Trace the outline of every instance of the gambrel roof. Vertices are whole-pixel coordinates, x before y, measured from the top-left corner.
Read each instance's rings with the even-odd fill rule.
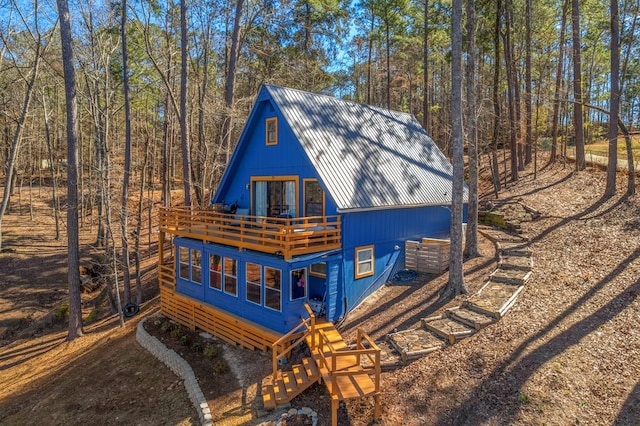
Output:
[[[432,205],[450,205],[452,188],[452,166],[413,115],[370,106],[322,95],[271,85],[262,86],[286,120],[340,211]],[[465,203],[468,194],[465,186]]]

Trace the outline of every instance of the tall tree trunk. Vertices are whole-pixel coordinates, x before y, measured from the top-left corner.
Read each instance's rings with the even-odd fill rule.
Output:
[[[67,209],[68,267],[69,307],[69,326],[67,340],[72,340],[83,335],[80,289],[79,254],[78,202],[77,185],[78,174],[77,107],[75,74],[69,11],[67,0],[56,0],[59,15],[65,90],[67,121]]]
[[[617,159],[617,150],[618,146],[617,142],[618,136],[619,102],[620,98],[619,87],[619,69],[620,65],[619,48],[619,15],[618,0],[610,0],[610,23],[611,27],[610,42],[610,67],[611,71],[610,88],[610,108],[608,138],[609,139],[607,177],[605,195],[610,196],[614,195],[616,191]]]
[[[122,0],[121,25],[121,35],[122,53],[124,104],[125,120],[125,134],[124,171],[122,191],[121,232],[122,256],[124,302],[126,304],[131,303],[130,270],[130,259],[128,235],[128,200],[131,165],[131,116],[129,86],[128,65],[127,40],[126,33],[127,9],[127,0]]]
[[[136,303],[141,304],[143,300],[140,263],[140,242],[142,223],[142,218],[144,199],[144,189],[146,185],[146,178],[149,159],[150,143],[148,135],[145,139],[144,153],[144,157],[141,175],[139,194],[139,198],[137,216],[137,220],[134,245],[135,267],[136,291],[136,297],[137,295]],[[150,210],[153,204],[153,199],[149,197]]]
[[[453,0],[452,27],[452,51],[451,86],[452,90],[451,105],[451,114],[453,149],[453,174],[451,220],[450,268],[449,273],[449,281],[440,299],[444,300],[467,292],[463,273],[462,242],[463,198],[464,161],[463,154],[462,97],[462,0]]]
[[[525,118],[526,125],[525,146],[525,164],[531,163],[532,159],[532,83],[531,42],[532,1],[532,0],[526,0],[525,24],[526,28],[525,41]]]
[[[187,110],[188,82],[188,68],[187,63],[189,55],[188,48],[187,10],[188,10],[187,0],[180,0],[180,7],[181,33],[181,68],[180,91],[180,124],[181,136],[183,180],[184,192],[184,202],[187,207],[191,207],[191,178],[190,151]]]
[[[429,24],[428,26],[429,18],[429,0],[424,0],[424,24],[423,29],[424,33],[423,44],[423,117],[423,127],[429,134],[429,121],[430,117],[429,98],[429,49],[428,38]]]
[[[385,16],[385,21],[386,57],[386,108],[389,109],[391,108],[390,100],[391,84],[390,56],[390,32],[389,15]],[[388,15],[388,9],[387,12]]]
[[[517,126],[515,91],[515,72],[512,54],[513,50],[511,39],[511,27],[512,25],[510,0],[505,0],[505,41],[504,45],[505,53],[506,72],[508,92],[508,96],[509,120],[510,124],[509,128],[510,146],[511,180],[514,182],[519,179],[518,172],[518,154]]]
[[[55,229],[55,239],[56,241],[60,240],[60,224],[59,226],[60,217],[59,202],[57,194],[57,183],[55,171],[53,151],[52,147],[51,134],[49,124],[49,119],[45,94],[43,92],[42,97],[42,101],[45,131],[45,137],[46,141],[50,174],[52,189],[52,202],[54,211]]]
[[[240,39],[240,28],[242,17],[244,0],[237,0],[234,21],[234,26],[232,34],[232,40],[229,64],[229,68],[227,72],[225,88],[225,99],[226,115],[223,123],[222,134],[224,141],[226,156],[225,164],[228,164],[232,151],[231,147],[232,143],[233,117],[233,108],[235,93],[235,82],[237,62]]]
[[[501,112],[499,94],[500,72],[500,26],[502,10],[502,0],[496,0],[496,11],[493,43],[494,41],[494,63],[493,88],[492,92],[493,96],[494,116],[492,143],[492,173],[495,196],[497,199],[498,193],[501,189],[500,174],[498,159],[498,142],[500,131],[500,120]]]
[[[559,118],[560,94],[562,85],[562,81],[564,66],[564,52],[567,14],[569,2],[569,0],[564,0],[563,5],[559,40],[558,59],[556,71],[553,105],[552,132],[552,138],[551,151],[549,161],[555,163],[557,156]]]
[[[575,164],[576,170],[582,170],[586,168],[585,157],[585,143],[584,136],[583,113],[582,85],[581,68],[581,47],[580,24],[579,0],[572,0],[572,13],[573,55],[573,78],[574,100],[574,122],[575,138],[576,160]]]
[[[478,154],[477,131],[476,106],[476,21],[474,0],[466,0],[466,11],[467,19],[466,23],[467,35],[466,42],[467,58],[465,70],[466,77],[467,119],[468,154],[469,174],[469,185],[468,216],[466,234],[466,247],[465,252],[468,257],[476,257],[479,255],[478,248],[477,227],[478,229]]]

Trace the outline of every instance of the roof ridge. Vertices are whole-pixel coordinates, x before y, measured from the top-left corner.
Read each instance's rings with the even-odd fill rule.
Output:
[[[293,88],[269,83],[264,83],[264,85],[268,90],[271,88],[281,89],[319,97],[322,97],[332,101],[337,101],[356,106],[360,107],[364,107],[371,108],[379,112],[384,113],[390,113],[402,115],[406,115],[412,117],[416,117],[412,114],[407,112],[399,111],[391,109],[354,101],[349,99],[340,98],[326,94],[307,91],[300,89]]]

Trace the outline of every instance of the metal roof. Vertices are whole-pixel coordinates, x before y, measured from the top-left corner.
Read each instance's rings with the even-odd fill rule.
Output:
[[[301,144],[318,173],[321,180],[341,211],[350,210],[406,207],[424,205],[451,205],[452,179],[452,166],[413,115],[360,104],[327,96],[271,85],[264,85]],[[467,199],[467,187],[463,198]]]

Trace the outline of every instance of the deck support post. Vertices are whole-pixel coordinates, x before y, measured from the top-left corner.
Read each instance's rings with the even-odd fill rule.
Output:
[[[339,404],[339,400],[337,396],[332,394],[331,399],[331,416],[332,426],[338,426],[337,415]]]

